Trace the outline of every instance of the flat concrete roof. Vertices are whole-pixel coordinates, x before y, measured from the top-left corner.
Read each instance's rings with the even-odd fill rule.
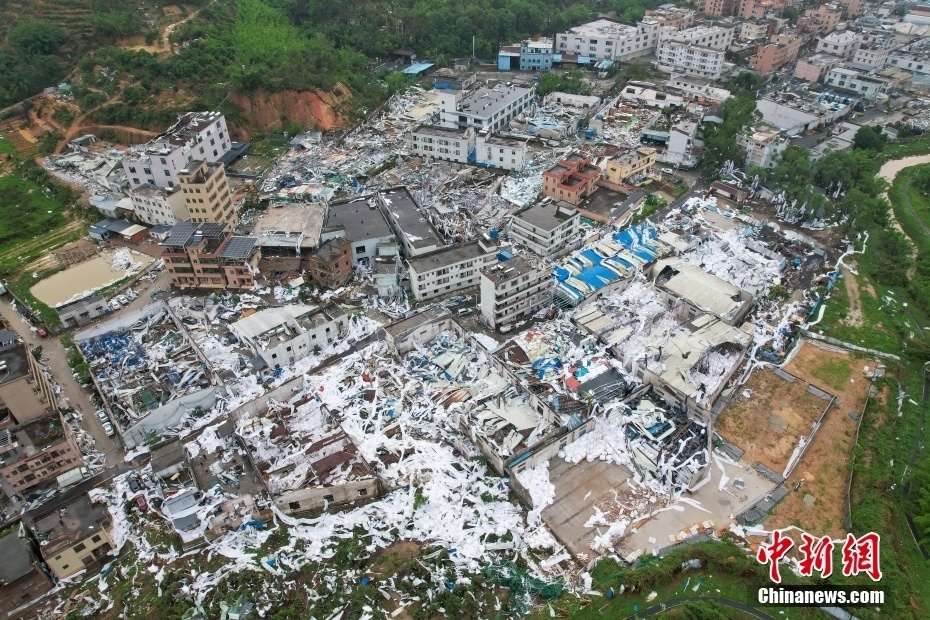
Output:
[[[526,274],[533,273],[536,269],[535,265],[522,256],[518,256],[484,268],[480,271],[493,282],[499,284]]]
[[[379,194],[401,230],[413,247],[417,248],[421,247],[440,246],[444,244],[444,240],[429,222],[419,208],[413,197],[405,187],[398,187],[380,191]]]
[[[314,247],[318,244],[326,215],[326,205],[322,204],[300,202],[281,205],[271,205],[257,221],[252,234],[257,237],[259,246],[280,245],[284,244],[293,246],[299,238],[301,247]]]
[[[638,31],[635,26],[628,25],[602,18],[591,22],[570,28],[568,32],[573,34],[585,36],[598,36],[606,38],[616,38],[630,36],[635,36]]]
[[[410,267],[418,273],[424,273],[449,266],[457,263],[479,258],[491,253],[484,249],[478,240],[465,244],[450,246],[437,251],[408,260]]]
[[[393,233],[384,218],[381,212],[377,207],[375,196],[366,196],[343,201],[338,201],[331,203],[324,224],[324,229],[340,229],[344,230],[346,238],[351,241],[361,241],[386,237],[393,237]]]
[[[429,125],[422,125],[414,129],[412,133],[418,135],[425,135],[458,140],[465,138],[464,131],[457,130]]]
[[[490,118],[519,98],[529,93],[533,89],[516,86],[507,86],[499,84],[492,88],[483,87],[467,95],[459,105],[459,110],[480,118]]]
[[[515,214],[514,217],[527,222],[538,228],[548,231],[553,230],[563,223],[569,217],[578,213],[576,209],[570,204],[561,202],[552,202],[548,203],[539,203]],[[568,216],[559,214],[560,209],[565,210],[570,209],[573,213]]]
[[[84,539],[103,528],[102,524],[108,520],[108,512],[106,506],[102,504],[92,504],[87,495],[82,495],[73,501],[35,520],[35,533],[48,544],[40,544],[40,550],[43,556],[47,558],[63,548]]]

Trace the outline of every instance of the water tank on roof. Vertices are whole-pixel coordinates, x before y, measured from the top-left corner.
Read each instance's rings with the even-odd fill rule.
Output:
[[[499,232],[497,229],[493,229],[489,231],[489,235],[490,239],[495,240],[499,238]]]

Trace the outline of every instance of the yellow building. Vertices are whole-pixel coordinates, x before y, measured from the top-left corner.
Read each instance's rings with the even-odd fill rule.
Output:
[[[109,514],[105,505],[92,503],[88,495],[83,495],[67,504],[57,507],[50,512],[35,519],[33,529],[43,559],[57,579],[64,579],[82,570],[91,570],[102,567],[109,558],[108,553],[114,546],[107,531],[110,521]]]
[[[231,192],[223,164],[200,161],[192,161],[179,174],[180,183],[191,221],[198,223],[226,223],[231,229],[236,226],[238,219],[232,200]]]
[[[629,179],[638,175],[644,174],[654,166],[656,161],[656,149],[649,147],[641,147],[616,156],[608,161],[604,175],[609,182],[618,185],[622,185]]]

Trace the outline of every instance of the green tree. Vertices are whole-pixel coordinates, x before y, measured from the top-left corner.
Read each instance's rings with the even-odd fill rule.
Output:
[[[856,133],[854,137],[854,148],[858,150],[866,150],[880,152],[884,149],[887,139],[880,127],[864,125]]]
[[[46,55],[55,53],[65,38],[58,27],[50,24],[31,20],[16,20],[11,26],[7,36],[8,43],[15,49],[29,54]]]

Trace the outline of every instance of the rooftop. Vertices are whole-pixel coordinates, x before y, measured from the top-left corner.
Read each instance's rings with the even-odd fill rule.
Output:
[[[344,246],[349,244],[349,240],[342,238],[335,238],[326,241],[321,244],[316,256],[319,260],[326,261],[332,261],[339,257]]]
[[[695,266],[684,263],[676,258],[658,260],[652,272],[656,277],[658,285],[679,297],[688,300],[700,308],[722,318],[731,317],[742,304],[739,288]]]
[[[541,202],[515,214],[513,218],[522,220],[538,228],[548,231],[554,230],[569,218],[578,214],[577,210],[571,205],[560,200],[559,202]]]
[[[293,304],[284,306],[263,309],[233,323],[230,327],[244,337],[251,339],[259,338],[282,329],[286,325],[296,324],[306,329],[311,329],[345,315],[338,306],[330,305],[323,307]]]
[[[379,195],[384,204],[386,209],[390,212],[401,231],[414,248],[439,246],[445,243],[443,239],[421,212],[419,207],[406,187],[396,187],[380,191]]]
[[[591,22],[574,27],[569,29],[568,32],[579,35],[586,36],[599,36],[607,38],[616,38],[636,35],[638,31],[636,27],[611,20],[602,18]]]
[[[484,268],[480,272],[496,284],[500,284],[507,281],[520,277],[520,276],[537,272],[539,268],[535,262],[531,262],[521,255],[516,257]]]
[[[326,214],[327,209],[325,204],[299,202],[299,203],[273,205],[265,211],[257,221],[252,234],[259,238],[258,242],[260,246],[277,245],[284,243],[292,247],[299,242],[301,247],[315,247],[319,240]]]
[[[226,225],[221,223],[204,223],[182,222],[173,226],[169,235],[163,245],[175,247],[184,247],[193,242],[195,237],[222,238],[226,231]]]
[[[40,541],[40,551],[43,558],[47,558],[64,548],[69,547],[101,530],[109,521],[108,512],[106,506],[92,503],[87,495],[81,495],[76,499],[39,518],[35,519],[34,530]]]
[[[464,132],[459,130],[451,129],[429,125],[422,125],[414,129],[412,133],[420,135],[425,135],[445,138],[457,140],[464,138]]]
[[[0,343],[0,366],[5,365],[6,369],[0,372],[0,385],[4,385],[30,373],[27,357],[28,353],[24,344],[16,340],[5,337],[2,343]]]
[[[50,446],[55,445],[65,439],[64,424],[58,412],[50,412],[24,424],[0,431],[0,454],[3,458],[4,466],[8,466],[25,457],[30,457]]]
[[[504,109],[514,101],[529,93],[534,89],[515,86],[509,86],[498,84],[492,88],[484,87],[478,89],[465,96],[459,105],[459,110],[480,118],[490,118]]]
[[[408,260],[409,267],[419,273],[423,273],[446,267],[458,263],[483,257],[490,253],[479,240],[468,243],[450,246],[431,253],[419,256]]]
[[[33,557],[30,543],[19,536],[19,522],[0,532],[0,557],[5,558],[0,565],[0,586],[5,586],[35,571],[32,562]]]
[[[246,260],[252,255],[253,251],[259,240],[257,237],[249,236],[232,236],[223,248],[220,254],[220,258],[232,260]]]
[[[342,229],[347,239],[354,242],[385,237],[394,237],[392,232],[380,211],[377,207],[373,196],[367,196],[331,203],[325,220],[324,229]]]
[[[494,146],[502,146],[514,148],[521,148],[526,145],[526,141],[518,139],[498,136],[489,136],[483,140],[486,144]]]

